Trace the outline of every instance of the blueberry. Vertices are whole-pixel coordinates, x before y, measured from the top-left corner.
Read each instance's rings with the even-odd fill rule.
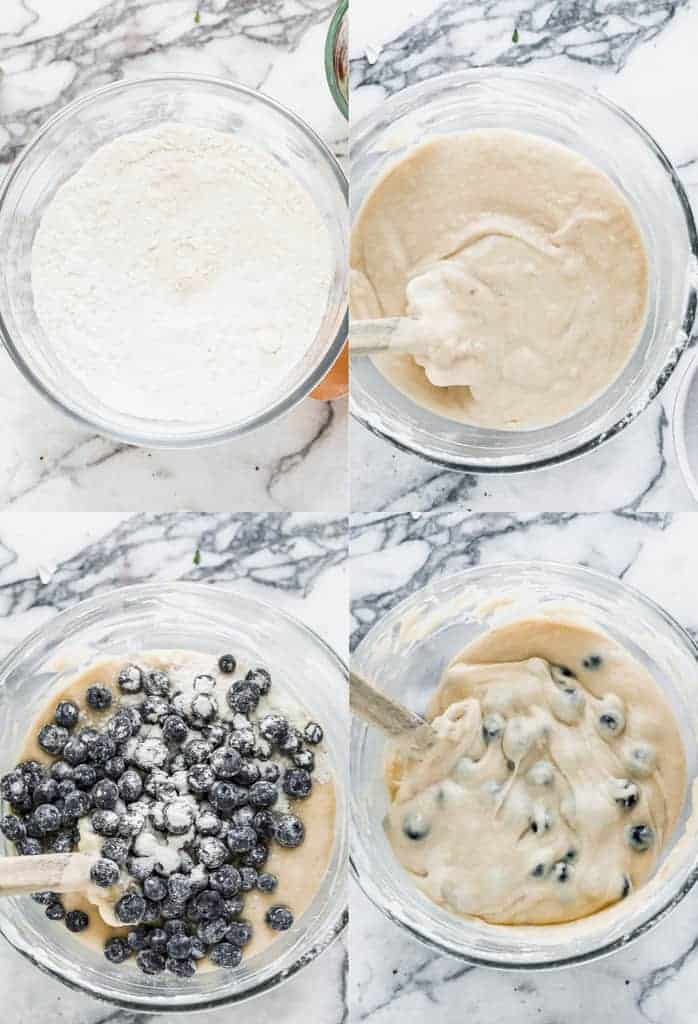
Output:
[[[239,871],[234,867],[230,865],[223,865],[211,874],[209,883],[212,889],[216,890],[225,898],[236,895],[240,891],[241,885],[241,876]]]
[[[270,811],[263,809],[255,813],[250,823],[258,835],[264,838],[269,839],[274,836],[276,829],[276,818]]]
[[[83,931],[89,926],[89,917],[84,911],[76,909],[66,913],[65,918],[66,927],[73,933],[78,933]]]
[[[53,777],[58,783],[63,782],[68,780],[72,780],[73,768],[64,760],[58,760],[53,763],[50,770],[52,779]]]
[[[160,768],[167,762],[168,756],[168,751],[166,745],[159,739],[155,736],[149,736],[138,744],[134,753],[134,759],[136,764],[142,769],[147,770],[155,768]]]
[[[205,694],[210,695],[216,687],[216,680],[211,674],[198,674],[193,681],[193,688],[196,694]]]
[[[64,920],[66,913],[65,908],[59,900],[55,900],[48,904],[45,909],[45,914],[48,919],[54,921]]]
[[[192,890],[191,882],[187,876],[178,872],[174,872],[168,877],[167,884],[168,895],[172,899],[184,903],[190,897]]]
[[[640,789],[636,784],[626,779],[611,779],[611,792],[616,803],[624,810],[630,810],[638,804],[640,797]]]
[[[118,830],[118,835],[124,838],[130,838],[138,834],[143,830],[145,823],[145,817],[142,811],[136,808],[136,805],[133,805],[121,814]]]
[[[229,746],[243,756],[251,756],[255,750],[255,735],[251,728],[237,728],[230,732],[228,740]]]
[[[110,860],[120,866],[124,866],[128,858],[129,848],[128,844],[122,839],[118,838],[107,838],[103,843],[101,847],[101,854],[103,858]]]
[[[505,727],[505,720],[501,714],[495,712],[487,715],[483,718],[482,725],[483,737],[487,745],[503,734]]]
[[[131,955],[131,950],[125,940],[120,937],[114,936],[106,940],[104,947],[104,956],[110,962],[116,964],[120,964],[126,961]]]
[[[77,722],[79,717],[79,709],[77,704],[70,700],[64,700],[59,702],[55,710],[54,717],[56,724],[67,729],[73,728]]]
[[[147,696],[153,696],[164,697],[169,694],[170,688],[170,679],[168,673],[162,670],[154,670],[147,673],[143,680],[143,689]]]
[[[137,963],[142,972],[149,975],[155,975],[161,973],[165,970],[166,962],[165,957],[160,953],[151,949],[145,949],[137,954]]]
[[[204,942],[210,945],[220,942],[224,937],[228,931],[229,923],[223,916],[204,922],[197,927],[197,936]]]
[[[261,776],[260,770],[257,764],[252,760],[243,760],[235,777],[236,782],[245,787],[249,787],[259,780]]]
[[[225,780],[230,780],[238,773],[242,765],[242,759],[239,753],[233,749],[221,749],[214,750],[210,758],[210,765],[216,777]]]
[[[41,905],[46,906],[59,900],[58,894],[49,890],[47,891],[36,891],[31,893],[30,896],[31,900]]]
[[[596,670],[601,667],[603,660],[600,655],[595,654],[584,658],[582,662],[583,667],[588,670]]]
[[[213,769],[207,764],[202,763],[194,764],[189,770],[187,776],[188,786],[191,792],[200,796],[209,792],[216,781]]]
[[[151,696],[145,698],[140,706],[140,714],[143,721],[149,724],[157,724],[162,722],[171,714],[171,706],[167,700],[158,696]]]
[[[625,725],[625,717],[619,709],[615,708],[607,708],[599,714],[598,721],[598,725],[599,731],[604,738],[613,738],[619,735],[624,731]]]
[[[172,957],[168,957],[166,961],[166,967],[168,971],[179,977],[187,978],[193,976],[196,972],[196,965],[193,957],[188,957],[183,959],[179,959]]]
[[[119,789],[113,781],[108,779],[104,779],[96,783],[92,791],[93,804],[98,808],[104,810],[114,810],[117,804],[119,797]]]
[[[19,769],[15,769],[5,775],[0,780],[0,794],[14,806],[19,807],[27,803],[31,804],[30,797],[30,788],[26,780]]]
[[[258,781],[251,786],[249,793],[249,799],[251,804],[257,808],[267,808],[272,806],[278,801],[278,789],[274,784],[266,781]]]
[[[552,679],[559,685],[564,686],[568,684],[569,680],[573,680],[577,678],[575,674],[568,666],[560,665],[551,665],[550,668]]]
[[[132,721],[130,716],[127,712],[120,711],[109,719],[106,725],[106,729],[116,744],[124,744],[133,734],[134,730]]]
[[[305,837],[305,830],[302,822],[295,814],[283,814],[278,817],[274,837],[281,846],[288,848],[294,848],[300,846]]]
[[[202,740],[195,739],[188,742],[183,749],[185,764],[189,767],[199,764],[203,764],[207,762],[211,753],[211,749],[208,743]]]
[[[86,692],[86,699],[87,703],[92,709],[100,711],[104,710],[111,706],[112,700],[112,695],[111,691],[108,687],[98,684],[89,686]]]
[[[313,772],[315,768],[315,758],[313,752],[306,749],[302,749],[292,756],[292,761],[295,767],[302,768],[309,772]]]
[[[239,894],[235,896],[226,898],[223,902],[223,914],[229,921],[237,917],[242,912],[244,905],[244,898],[242,894]]]
[[[79,833],[68,831],[60,831],[51,835],[46,842],[46,853],[68,853],[73,851],[79,842]]]
[[[134,736],[141,729],[143,722],[141,712],[139,707],[133,704],[125,705],[121,710],[122,713],[128,715],[131,721]]]
[[[209,798],[210,802],[214,808],[223,814],[228,814],[243,804],[246,799],[244,792],[235,785],[224,781],[216,781],[211,787],[209,794]]]
[[[13,815],[8,815],[0,820],[0,830],[5,837],[13,843],[25,838],[26,834],[26,826],[19,818]]]
[[[317,722],[309,722],[303,731],[304,740],[313,745],[317,745],[323,740],[324,734],[322,727]]]
[[[209,958],[217,967],[234,968],[241,964],[242,954],[240,949],[228,942],[218,942],[208,951]]]
[[[562,883],[566,882],[569,878],[572,870],[569,866],[568,861],[562,860],[553,864],[552,871],[553,878]]]
[[[248,804],[244,804],[235,810],[229,819],[229,824],[226,830],[226,835],[229,827],[233,826],[252,825],[255,814],[254,808]]]
[[[75,767],[73,774],[73,782],[78,789],[85,790],[91,789],[97,783],[97,774],[94,766],[86,764],[80,764]]]
[[[273,762],[264,765],[261,770],[261,774],[264,781],[274,783],[279,780],[281,773],[281,769],[279,764],[275,762]]]
[[[172,935],[167,942],[167,952],[168,956],[177,959],[185,959],[191,956],[191,940],[189,936],[183,933]]]
[[[65,799],[68,795],[77,791],[74,783],[72,779],[65,779],[57,784],[58,798],[58,802],[65,801]]]
[[[119,865],[110,859],[103,858],[96,861],[90,868],[90,878],[97,886],[106,888],[116,884],[120,876]]]
[[[62,822],[62,816],[60,810],[51,804],[41,804],[35,810],[33,816],[33,820],[40,835],[44,835],[51,832],[55,832],[60,829]]]
[[[645,824],[637,824],[629,827],[627,831],[627,839],[630,846],[637,852],[645,852],[654,844],[654,833],[651,827]]]
[[[127,939],[128,946],[132,951],[137,952],[149,947],[150,943],[150,934],[149,930],[141,924],[132,929],[128,932]]]
[[[242,855],[241,864],[257,869],[262,867],[267,861],[269,854],[269,849],[266,843],[258,841],[252,849],[246,853]]]
[[[135,924],[141,921],[145,908],[144,898],[138,893],[134,891],[129,891],[120,897],[116,902],[114,906],[115,913],[118,920],[125,924]]]
[[[278,884],[278,880],[277,876],[271,873],[266,872],[258,875],[257,882],[257,887],[260,891],[268,893],[273,892],[276,888]]]
[[[106,764],[111,757],[113,757],[116,751],[116,746],[112,737],[107,732],[99,735],[93,740],[87,743],[87,755],[89,761],[98,766],[102,766]]]
[[[298,753],[302,746],[302,738],[300,732],[293,727],[289,727],[285,735],[278,740],[277,745],[280,752],[289,756]]]
[[[227,858],[227,851],[225,845],[218,839],[212,836],[202,838],[198,845],[198,853],[199,861],[207,868],[211,870],[215,870],[223,864]]]
[[[178,715],[174,714],[168,714],[165,718],[162,724],[162,730],[163,736],[167,741],[179,744],[185,740],[188,734],[188,726],[184,719]]]
[[[187,907],[188,914],[194,922],[205,922],[217,919],[218,917],[222,916],[224,906],[222,897],[218,892],[207,889],[199,894],[190,901]]]
[[[70,737],[64,747],[62,753],[63,759],[70,765],[74,767],[83,764],[87,759],[87,749],[84,743],[78,737]]]
[[[90,817],[92,828],[99,836],[112,837],[118,834],[120,821],[119,814],[112,810],[95,810]]]
[[[273,750],[273,746],[271,742],[263,737],[259,737],[256,742],[254,752],[257,759],[263,761],[268,761],[272,756]]]
[[[257,836],[255,830],[250,826],[237,826],[230,829],[226,838],[227,845],[230,851],[234,853],[243,853],[252,849],[257,841]]]
[[[104,770],[107,777],[117,782],[120,777],[126,770],[126,760],[120,755],[115,755],[107,760],[104,765]]]
[[[27,837],[16,841],[16,848],[19,855],[24,856],[33,856],[41,854],[43,851],[42,845],[36,838]]]
[[[118,789],[118,794],[125,803],[132,803],[140,799],[143,791],[143,782],[139,773],[134,769],[128,769],[122,774],[117,783]]]
[[[200,812],[195,822],[195,826],[198,833],[203,836],[211,835],[215,835],[219,833],[222,825],[221,821],[212,810],[205,810]]]
[[[38,783],[34,789],[32,795],[32,799],[34,806],[46,803],[54,803],[58,798],[58,784],[55,779],[47,778]]]
[[[430,831],[430,825],[422,813],[418,812],[411,812],[404,816],[402,823],[402,829],[404,834],[411,840],[418,841],[426,837]]]
[[[151,875],[143,880],[143,892],[146,898],[153,901],[160,902],[166,898],[168,891],[167,886],[164,880],[154,875]]]
[[[231,654],[223,654],[218,661],[218,667],[221,672],[225,674],[231,674],[235,672],[237,663],[235,657]]]
[[[236,947],[242,947],[248,944],[252,940],[253,934],[253,928],[250,922],[246,920],[240,920],[230,924],[225,936],[226,940]]]
[[[54,724],[46,724],[40,728],[38,736],[38,742],[40,747],[46,752],[53,755],[58,755],[63,751],[69,738],[68,730],[62,726]]]
[[[285,793],[290,797],[296,799],[304,799],[309,796],[312,786],[312,780],[309,772],[304,769],[298,768],[292,768],[285,771],[282,782],[282,787]]]
[[[260,699],[261,693],[259,686],[253,681],[237,681],[231,685],[227,692],[226,697],[228,705],[234,712],[247,715],[256,709]]]
[[[156,928],[150,931],[150,941],[149,948],[155,951],[163,953],[165,952],[169,938],[168,934],[164,928]]]
[[[239,870],[240,872],[240,886],[242,892],[250,892],[257,887],[256,886],[258,877],[257,871],[251,866],[241,866]]]
[[[271,676],[268,670],[261,667],[257,667],[248,671],[245,677],[246,682],[255,684],[262,695],[266,695],[269,691],[271,686]]]
[[[283,931],[287,930],[292,926],[294,918],[290,909],[284,906],[278,905],[268,909],[265,916],[266,923],[274,930],[279,931]]]
[[[174,899],[168,895],[165,900],[158,904],[160,912],[160,916],[167,922],[174,920],[180,920],[183,916],[186,910],[186,902]]]
[[[202,733],[206,740],[213,749],[223,746],[228,738],[229,730],[226,724],[221,722],[215,722],[215,723],[205,726]]]
[[[133,694],[138,692],[142,689],[143,677],[142,671],[136,664],[128,664],[121,669],[118,676],[118,684],[123,693]]]
[[[533,868],[530,873],[532,877],[537,878],[541,878],[545,876],[546,872],[546,865],[543,863],[538,863]]]

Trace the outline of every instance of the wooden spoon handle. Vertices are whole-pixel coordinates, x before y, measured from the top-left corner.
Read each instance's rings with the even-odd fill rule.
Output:
[[[86,854],[44,854],[35,856],[18,856],[0,857],[0,896],[15,895],[37,891],[71,892],[84,890],[89,882],[90,867],[96,859]]]
[[[432,731],[424,719],[400,703],[389,698],[357,673],[350,671],[350,706],[352,713],[392,736],[404,734],[409,731],[425,727]]]

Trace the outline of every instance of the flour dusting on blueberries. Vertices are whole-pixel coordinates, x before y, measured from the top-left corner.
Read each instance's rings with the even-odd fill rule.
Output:
[[[98,854],[89,872],[100,916],[119,930],[104,941],[104,956],[115,965],[132,959],[149,976],[166,970],[184,979],[194,975],[202,960],[221,968],[236,968],[253,938],[254,926],[244,917],[247,893],[274,894],[280,879],[264,867],[274,845],[290,851],[302,846],[307,835],[301,807],[316,783],[328,780],[322,749],[323,729],[317,722],[298,723],[273,693],[271,673],[259,666],[242,673],[233,654],[223,654],[218,661],[218,675],[165,669],[147,664],[123,664],[110,687],[105,679],[86,687],[83,705],[65,697],[56,703],[53,719],[40,727],[36,741],[51,763],[25,759],[0,779],[0,794],[10,809],[0,821],[0,830],[21,855],[81,850]],[[90,914],[80,909],[67,910],[58,893],[33,893],[49,918],[78,933],[90,928]],[[294,925],[294,907],[272,901],[265,912],[266,927],[278,933]]]

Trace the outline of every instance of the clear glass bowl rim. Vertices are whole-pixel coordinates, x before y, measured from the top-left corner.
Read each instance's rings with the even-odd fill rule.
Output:
[[[243,436],[286,414],[302,401],[324,378],[340,354],[348,334],[348,315],[345,298],[343,314],[335,335],[329,342],[323,357],[290,394],[262,413],[251,417],[239,424],[192,436],[173,434],[166,438],[152,438],[96,423],[66,403],[63,398],[30,369],[13,340],[0,310],[0,339],[12,360],[30,385],[56,408],[82,426],[126,444],[164,450],[191,449],[220,444]],[[98,99],[149,84],[158,85],[162,83],[205,84],[252,99],[281,115],[303,133],[330,169],[346,203],[348,199],[348,181],[336,158],[322,138],[294,111],[263,93],[244,85],[215,76],[174,72],[140,77],[110,83],[80,96],[68,103],[44,122],[21,152],[9,170],[0,188],[0,207],[3,204],[19,172],[38,144],[55,126]]]
[[[108,997],[74,981],[35,957],[29,949],[14,942],[1,930],[2,936],[12,947],[32,964],[70,989],[85,993],[102,1002],[139,1013],[192,1013],[239,1004],[260,996],[286,982],[330,947],[341,934],[348,922],[348,910],[344,906],[330,928],[289,967],[270,976],[265,980],[239,993],[203,999],[197,1003],[148,1006],[143,1000],[134,1001],[115,994]],[[179,593],[206,598],[215,589],[205,584],[176,581],[169,582],[128,585],[112,588],[102,594],[85,599],[59,613],[43,625],[34,630],[10,651],[0,662],[0,679],[19,665],[27,652],[38,642],[45,642],[47,635],[56,635],[68,620],[117,602]],[[217,586],[214,591],[219,595],[228,593],[245,602],[271,612],[307,637],[308,641],[322,649],[335,664],[338,672],[348,679],[348,670],[346,664],[326,641],[310,627],[291,614],[275,606],[227,587]]]
[[[340,0],[330,22],[325,42],[324,59],[325,74],[330,91],[336,105],[342,115],[348,119],[349,115],[348,100],[340,86],[336,76],[334,55],[337,38],[344,18],[348,10],[348,0]]]
[[[348,858],[351,874],[371,903],[392,922],[405,930],[423,945],[473,966],[505,971],[525,972],[561,969],[601,959],[628,945],[652,929],[672,912],[698,882],[698,860],[695,861],[684,883],[663,902],[651,917],[643,921],[629,932],[610,942],[583,953],[551,960],[523,962],[490,959],[457,951],[425,934],[410,921],[390,910],[381,899],[381,895],[370,879],[363,875],[352,853],[353,844]],[[584,566],[547,560],[497,561],[474,566],[458,572],[434,578],[402,600],[373,625],[356,647],[356,653],[384,623],[386,618],[398,619],[411,604],[425,591],[434,586],[446,586],[458,580],[465,582],[489,572],[537,572],[573,576],[579,582],[597,582],[615,587],[654,612],[670,629],[674,630],[698,663],[698,643],[679,622],[655,601],[637,588],[609,574]],[[355,794],[352,787],[350,798],[350,817],[353,835],[356,806]],[[352,739],[350,751],[350,765],[354,759],[354,734],[356,726],[352,723]],[[369,727],[361,725],[361,736]]]
[[[670,160],[650,133],[627,111],[599,92],[581,88],[551,75],[533,72],[522,72],[514,68],[474,68],[461,71],[450,72],[413,84],[389,97],[352,127],[351,150],[360,147],[366,138],[384,123],[393,123],[397,108],[412,105],[418,98],[441,87],[448,89],[478,81],[504,79],[551,85],[571,98],[582,96],[595,101],[625,122],[644,141],[667,175],[684,214],[689,245],[693,258],[698,260],[698,235],[691,205],[683,185]],[[366,419],[351,398],[350,411],[353,417],[374,435],[386,440],[402,451],[416,455],[427,461],[452,470],[481,474],[514,474],[548,468],[577,458],[596,449],[606,441],[614,437],[640,415],[658,395],[669,379],[690,339],[698,305],[695,288],[691,288],[680,325],[684,332],[684,340],[673,347],[674,357],[666,362],[653,385],[646,393],[645,401],[618,419],[609,427],[582,443],[546,457],[525,462],[493,465],[451,459],[437,454],[418,444],[411,446],[396,438],[386,429]]]

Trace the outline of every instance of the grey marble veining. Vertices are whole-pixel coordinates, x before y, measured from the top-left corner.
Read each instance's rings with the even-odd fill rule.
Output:
[[[346,580],[347,520],[318,516],[301,519],[287,513],[263,514],[173,512],[166,514],[140,513],[120,523],[82,548],[76,547],[62,556],[59,531],[50,529],[53,540],[40,567],[35,564],[36,535],[30,530],[20,542],[9,546],[0,533],[0,657],[45,621],[84,598],[124,585],[148,581],[181,579],[235,589],[295,615],[321,635],[343,658],[346,654],[346,611],[348,599]],[[185,1019],[176,1014],[150,1015],[119,1010],[64,987],[59,981],[38,974],[36,969],[0,939],[0,988],[3,1020],[10,1024],[144,1024],[156,1020],[169,1024]],[[306,1024],[310,1006],[317,1024],[343,1024],[347,1018],[347,954],[344,938],[278,990],[233,1009],[222,1009],[192,1017],[203,1024],[223,1024],[234,1017],[237,1024],[269,1024],[281,1020],[293,1024]]]
[[[691,893],[673,914],[642,939],[601,961],[556,972],[514,973],[474,968],[429,950],[382,916],[355,887],[351,902],[351,1020],[379,1024],[414,1024],[435,1013],[443,1024],[488,1024],[495,1019],[509,1024],[586,1024],[590,1021],[618,1020],[619,1024],[690,1024],[695,1018],[694,992],[698,976],[698,890]],[[377,619],[428,581],[479,564],[526,559],[540,559],[583,565],[618,576],[656,600],[694,636],[698,636],[698,612],[695,601],[695,581],[698,576],[698,550],[695,545],[695,512],[690,508],[646,512],[632,503],[607,512],[469,513],[459,501],[441,504],[435,499],[425,511],[413,512],[397,503],[378,512],[353,515],[351,529],[352,644],[356,644]]]

